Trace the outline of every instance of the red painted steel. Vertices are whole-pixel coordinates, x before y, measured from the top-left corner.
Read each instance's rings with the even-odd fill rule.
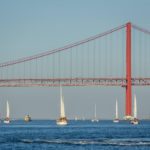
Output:
[[[127,82],[126,89],[126,107],[125,111],[126,109],[125,115],[126,113],[126,117],[128,117],[132,116],[132,94],[131,79],[131,24],[129,21],[126,25],[126,78]]]

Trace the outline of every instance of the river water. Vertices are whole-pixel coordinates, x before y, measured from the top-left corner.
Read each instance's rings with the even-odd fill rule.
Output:
[[[125,149],[132,150],[150,150],[150,121],[141,121],[139,125],[132,125],[128,122],[122,121],[119,123],[114,123],[110,120],[111,121],[106,121],[102,120],[97,123],[89,121],[69,121],[68,125],[63,127],[57,126],[54,120],[35,120],[28,123],[23,121],[19,120],[17,121],[13,121],[9,124],[0,123],[0,150],[5,150],[9,149],[16,150],[16,149],[21,150],[45,150],[49,149],[56,150],[100,150],[98,149],[107,150],[127,150]]]

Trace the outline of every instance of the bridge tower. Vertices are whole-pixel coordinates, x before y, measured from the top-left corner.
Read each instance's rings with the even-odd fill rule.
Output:
[[[126,88],[126,103],[125,107],[126,105],[125,112],[125,119],[129,120],[130,119],[132,118],[132,90],[131,75],[131,27],[132,27],[130,22],[129,21],[126,25],[126,79],[127,83]]]

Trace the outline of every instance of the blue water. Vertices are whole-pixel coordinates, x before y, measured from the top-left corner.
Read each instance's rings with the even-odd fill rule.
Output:
[[[23,121],[12,121],[9,125],[0,123],[0,150],[5,150],[9,149],[16,150],[16,149],[21,150],[44,150],[48,149],[57,150],[99,150],[99,149],[106,150],[127,150],[125,149],[132,150],[143,150],[150,149],[150,121],[141,121],[139,125],[132,125],[127,122],[121,122],[118,124],[112,123],[112,121],[101,121],[97,123],[93,123],[90,121],[70,121],[68,126],[62,127],[58,127],[55,123],[55,121],[38,120],[27,123]]]

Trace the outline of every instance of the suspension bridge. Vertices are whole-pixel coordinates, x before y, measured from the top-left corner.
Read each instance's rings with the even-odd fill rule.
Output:
[[[0,87],[20,87],[43,86],[108,86],[119,86],[125,88],[126,92],[126,110],[125,114],[127,119],[132,116],[132,86],[150,86],[150,71],[149,67],[150,61],[150,31],[128,22],[128,23],[112,29],[105,32],[71,44],[63,47],[51,50],[32,56],[6,62],[0,64]]]

